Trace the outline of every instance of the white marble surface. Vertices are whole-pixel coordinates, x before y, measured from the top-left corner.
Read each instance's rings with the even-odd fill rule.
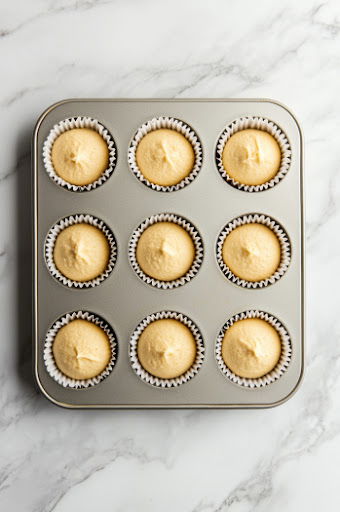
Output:
[[[1,327],[0,358],[0,510],[8,512],[90,512],[94,510],[174,512],[339,510],[340,410],[339,236],[340,149],[339,128],[340,5],[338,1],[282,0],[179,1],[165,2],[153,0],[13,0],[0,3],[1,121],[0,209],[1,213],[0,260]],[[35,391],[31,373],[29,214],[30,137],[35,120],[46,106],[65,97],[273,97],[292,107],[304,127],[306,147],[307,246],[307,290],[308,302],[307,371],[300,391],[284,405],[271,410],[223,411],[68,411],[53,406]]]

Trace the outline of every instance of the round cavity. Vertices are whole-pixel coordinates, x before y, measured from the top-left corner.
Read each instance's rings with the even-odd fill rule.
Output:
[[[292,153],[288,138],[281,128],[272,121],[261,117],[241,117],[228,124],[219,137],[216,147],[215,156],[217,169],[224,180],[230,185],[240,190],[248,192],[258,192],[270,189],[279,183],[286,175],[290,169]]]
[[[222,153],[222,162],[224,168],[231,178],[244,185],[261,185],[267,182],[275,176],[279,169],[281,161],[281,153],[279,145],[273,136],[263,130],[253,129],[247,129],[234,133],[226,143]]]
[[[203,244],[202,239],[196,228],[186,219],[174,214],[163,213],[152,216],[144,220],[134,232],[129,243],[129,257],[131,265],[136,273],[145,283],[158,288],[169,289],[184,285],[192,279],[198,272],[203,260]]]
[[[53,324],[46,334],[44,350],[44,358],[46,369],[50,376],[62,386],[77,389],[86,388],[98,384],[110,374],[114,367],[117,358],[118,346],[115,334],[111,326],[99,315],[86,311],[76,311],[62,316]]]
[[[97,286],[110,275],[115,265],[117,257],[117,246],[115,238],[111,230],[102,220],[87,214],[80,214],[70,216],[60,220],[51,228],[46,237],[45,244],[45,260],[51,275],[65,286],[79,288]]]
[[[153,278],[163,281],[172,281],[180,278],[186,274],[191,267],[195,257],[195,246],[192,238],[184,228],[173,222],[158,222],[146,228],[141,235],[137,244],[136,257],[139,265],[145,274]]]
[[[272,383],[279,379],[288,369],[292,355],[291,339],[285,327],[277,318],[270,314],[259,310],[249,310],[233,316],[224,324],[217,337],[215,348],[215,354],[218,366],[225,377],[235,384],[248,388],[259,388]]]
[[[117,159],[117,149],[114,139],[107,129],[98,121],[92,118],[80,116],[63,120],[53,126],[43,146],[43,159],[46,171],[50,178],[58,185],[70,191],[77,192],[83,192],[92,190],[104,184],[112,174],[115,168]]]
[[[190,329],[179,320],[171,319],[159,319],[149,324],[143,331],[138,340],[137,351],[138,358],[143,368],[151,374],[156,377],[168,379],[178,377],[184,374],[194,363],[196,356],[196,345],[194,337]]]
[[[181,120],[169,117],[158,117],[146,122],[138,129],[131,142],[128,152],[128,162],[133,173],[143,184],[155,191],[168,192],[178,191],[188,185],[197,177],[202,165],[202,145],[196,132],[187,124]]]
[[[288,269],[291,259],[291,245],[287,234],[283,228],[277,221],[266,215],[260,214],[247,214],[240,217],[235,218],[224,227],[219,234],[216,246],[216,255],[218,264],[225,277],[236,285],[251,289],[262,288],[274,283],[281,279]]]
[[[265,225],[257,223],[249,223],[237,227],[228,234],[225,239],[222,248],[222,257],[224,262],[236,276],[247,281],[256,282],[267,279],[275,273],[280,264],[281,258],[281,250],[279,240],[275,233]]]
[[[204,360],[204,345],[202,335],[196,324],[188,317],[180,313],[169,311],[162,311],[148,316],[139,323],[131,337],[129,351],[130,361],[133,369],[140,379],[147,383],[160,388],[176,387],[189,381],[199,372]]]
[[[136,161],[139,169],[142,174],[147,180],[156,185],[165,186],[177,185],[179,183],[191,173],[194,166],[195,158],[194,151],[192,146],[185,136],[173,129],[159,129],[151,132],[144,136],[137,147],[136,154]]]
[[[108,147],[105,141],[96,131],[86,128],[75,128],[69,130],[58,136],[53,145],[51,155],[52,161],[56,174],[65,181],[73,185],[81,186],[88,185],[98,180],[108,166],[109,160],[109,152]]]

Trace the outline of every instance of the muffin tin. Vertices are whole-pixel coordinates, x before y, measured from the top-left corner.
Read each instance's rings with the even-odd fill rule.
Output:
[[[297,121],[287,108],[272,100],[203,100],[135,100],[89,99],[61,101],[45,111],[38,121],[34,135],[34,341],[36,380],[41,391],[55,404],[73,408],[207,408],[266,407],[282,403],[293,394],[301,380],[304,362],[304,269],[303,214],[302,137]],[[215,354],[216,342],[223,326],[234,316],[249,310],[265,312],[278,319],[288,332],[292,351],[289,366],[277,380],[258,388],[244,387],[227,378],[220,369]],[[96,385],[82,389],[63,387],[48,374],[44,360],[45,339],[52,325],[63,315],[80,311],[94,313],[105,320],[116,334],[117,358],[113,369],[107,377]],[[130,341],[142,319],[162,311],[182,314],[195,324],[201,333],[204,345],[204,360],[196,375],[187,382],[175,387],[156,387],[143,381],[134,371],[129,356]],[[259,117],[273,121],[287,136],[292,151],[289,171],[271,188],[257,192],[239,190],[225,181],[219,172],[216,161],[216,145],[227,124],[246,117]],[[218,237],[224,227],[235,218],[255,214],[269,216],[280,224],[289,237],[291,258],[288,270],[277,282],[263,288],[244,288],[228,280],[219,267],[216,255]],[[204,248],[203,261],[196,275],[183,285],[169,289],[158,288],[143,281],[132,268],[129,259],[129,244],[132,234],[147,219],[158,214],[173,214],[187,220],[195,227],[202,238]],[[86,116],[100,122],[113,138],[117,157],[113,171],[105,182],[90,191],[75,192],[57,185],[46,172],[43,157],[43,146],[53,127],[62,120]],[[182,121],[195,131],[202,146],[202,165],[196,177],[182,189],[168,192],[154,190],[138,179],[129,166],[128,153],[130,145],[139,128],[153,118],[167,117]],[[95,287],[68,287],[53,278],[47,267],[44,253],[46,236],[53,225],[65,217],[86,214],[102,220],[113,233],[117,246],[117,260],[111,273]]]

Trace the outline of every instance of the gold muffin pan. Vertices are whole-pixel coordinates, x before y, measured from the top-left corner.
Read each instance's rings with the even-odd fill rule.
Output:
[[[203,408],[268,407],[284,402],[295,392],[302,378],[304,355],[304,275],[302,137],[298,122],[286,107],[272,100],[142,100],[86,99],[62,101],[46,110],[38,120],[34,136],[34,327],[35,375],[40,391],[54,403],[70,408]],[[58,319],[79,311],[87,312],[105,320],[115,333],[117,356],[113,369],[105,378],[94,385],[80,389],[64,386],[51,377],[45,366],[44,349],[47,334]],[[215,353],[221,330],[229,320],[245,313],[257,311],[277,320],[289,334],[290,359],[280,376],[266,385],[251,388],[234,382],[221,371]],[[272,285],[253,289],[235,285],[221,270],[217,261],[216,250],[223,226],[250,213],[273,219],[287,236],[289,247],[289,266]],[[177,386],[159,387],[143,381],[131,362],[131,345],[138,326],[149,317],[161,312],[172,312],[190,320],[199,330],[204,348],[199,367],[191,378]],[[98,121],[112,137],[116,149],[114,169],[103,183],[92,189],[78,193],[56,184],[45,170],[43,147],[54,126],[67,119],[76,119],[82,117]],[[182,285],[166,289],[145,282],[135,271],[129,257],[131,238],[144,221],[158,215],[172,215],[185,220],[197,229],[204,251],[194,276]],[[88,215],[103,222],[114,235],[117,255],[112,271],[95,286],[78,288],[68,286],[53,278],[45,262],[45,240],[52,227],[61,219],[77,215]],[[289,149],[288,168],[274,185],[260,191],[240,190],[221,175],[216,158],[218,142],[227,127],[242,119],[261,119],[279,128],[286,138]],[[198,173],[182,188],[170,191],[154,190],[138,178],[129,164],[132,143],[139,129],[154,119],[174,119],[192,129],[201,147]]]

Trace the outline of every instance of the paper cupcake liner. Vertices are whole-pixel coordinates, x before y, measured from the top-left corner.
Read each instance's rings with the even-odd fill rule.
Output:
[[[87,117],[75,117],[66,119],[53,126],[43,146],[43,160],[46,171],[51,179],[60,186],[70,191],[79,192],[90,191],[102,185],[110,177],[114,170],[116,165],[117,149],[113,137],[105,127],[95,119]],[[107,144],[109,152],[109,164],[107,168],[97,180],[87,185],[81,186],[72,184],[66,181],[57,174],[52,163],[52,147],[56,139],[63,133],[73,128],[88,128],[96,131],[104,139]]]
[[[287,137],[283,131],[273,122],[265,118],[259,117],[242,117],[235,120],[226,127],[220,136],[217,143],[215,155],[216,163],[218,170],[222,177],[227,183],[236,188],[248,192],[258,192],[266,190],[275,186],[282,180],[289,170],[291,162],[291,148]],[[245,129],[259,129],[267,132],[273,136],[279,145],[281,152],[281,165],[276,175],[268,181],[259,185],[247,185],[240,183],[232,178],[223,167],[222,158],[222,154],[226,143],[235,133]]]
[[[232,382],[238,385],[248,388],[256,388],[263,387],[279,379],[287,369],[290,363],[292,354],[292,350],[290,337],[286,329],[278,319],[266,312],[255,310],[250,310],[235,315],[226,322],[220,331],[216,341],[215,350],[215,354],[218,366],[222,373]],[[222,343],[225,333],[233,324],[239,320],[247,319],[249,318],[258,318],[266,321],[276,330],[280,337],[281,343],[281,356],[276,366],[268,373],[262,377],[254,379],[240,377],[231,371],[225,363],[222,356]]]
[[[216,249],[217,262],[221,270],[227,279],[239,286],[250,289],[263,288],[278,281],[285,273],[289,266],[291,259],[291,245],[287,234],[281,225],[269,216],[262,214],[247,214],[234,219],[223,228],[218,237]],[[273,275],[268,278],[255,282],[248,281],[235,275],[225,263],[222,256],[222,250],[225,239],[230,232],[237,227],[252,223],[259,223],[264,225],[271,229],[277,236],[281,247],[281,260],[279,266]]]
[[[143,221],[131,236],[128,249],[128,254],[131,266],[141,280],[154,287],[161,289],[172,289],[183,285],[190,281],[198,272],[201,266],[203,259],[203,244],[201,236],[193,225],[184,218],[174,214],[162,213],[150,217]],[[195,258],[188,272],[183,276],[175,280],[169,281],[162,281],[148,276],[140,267],[136,257],[136,252],[139,239],[143,232],[150,226],[159,222],[172,222],[177,224],[186,230],[192,238],[195,248]]]
[[[205,349],[201,332],[193,321],[183,314],[171,311],[161,311],[150,315],[143,319],[136,328],[130,339],[129,354],[131,365],[133,369],[140,379],[146,383],[163,389],[167,388],[176,387],[187,382],[197,374],[203,363]],[[147,326],[154,321],[162,319],[174,319],[180,321],[190,329],[195,339],[197,349],[196,354],[196,358],[192,366],[182,375],[176,378],[166,379],[159,378],[152,375],[143,368],[139,361],[137,353],[137,348],[139,337]]]
[[[197,177],[202,165],[202,155],[203,153],[201,143],[196,133],[189,125],[178,119],[170,117],[157,117],[159,118],[154,118],[144,124],[138,129],[131,142],[128,151],[128,162],[131,169],[134,174],[143,184],[156,191],[169,192],[173,192],[181,189],[190,184]],[[193,148],[195,156],[195,163],[193,168],[189,175],[184,178],[178,184],[166,186],[158,185],[150,182],[141,172],[138,167],[136,159],[136,152],[138,144],[144,136],[150,132],[161,128],[172,129],[184,135],[191,144]]]
[[[50,376],[59,384],[66,388],[68,387],[76,389],[87,388],[96,385],[108,376],[114,368],[118,353],[118,347],[115,334],[111,326],[102,318],[96,314],[85,311],[79,311],[66,314],[57,320],[48,331],[46,335],[44,349],[44,360],[46,369]],[[96,377],[89,379],[73,379],[68,377],[59,370],[55,362],[52,349],[54,340],[60,328],[68,324],[75,319],[80,319],[87,320],[102,328],[107,335],[109,339],[111,350],[111,358],[106,368]]]
[[[87,214],[81,214],[77,215],[72,215],[58,221],[49,231],[46,237],[44,247],[45,259],[47,267],[52,276],[64,285],[69,287],[80,288],[88,288],[97,286],[110,275],[115,265],[117,258],[117,246],[115,238],[112,232],[102,220]],[[58,269],[55,264],[53,254],[57,237],[64,228],[81,223],[86,223],[98,228],[105,234],[110,246],[110,258],[106,270],[97,277],[91,280],[83,282],[72,280],[63,275]]]

